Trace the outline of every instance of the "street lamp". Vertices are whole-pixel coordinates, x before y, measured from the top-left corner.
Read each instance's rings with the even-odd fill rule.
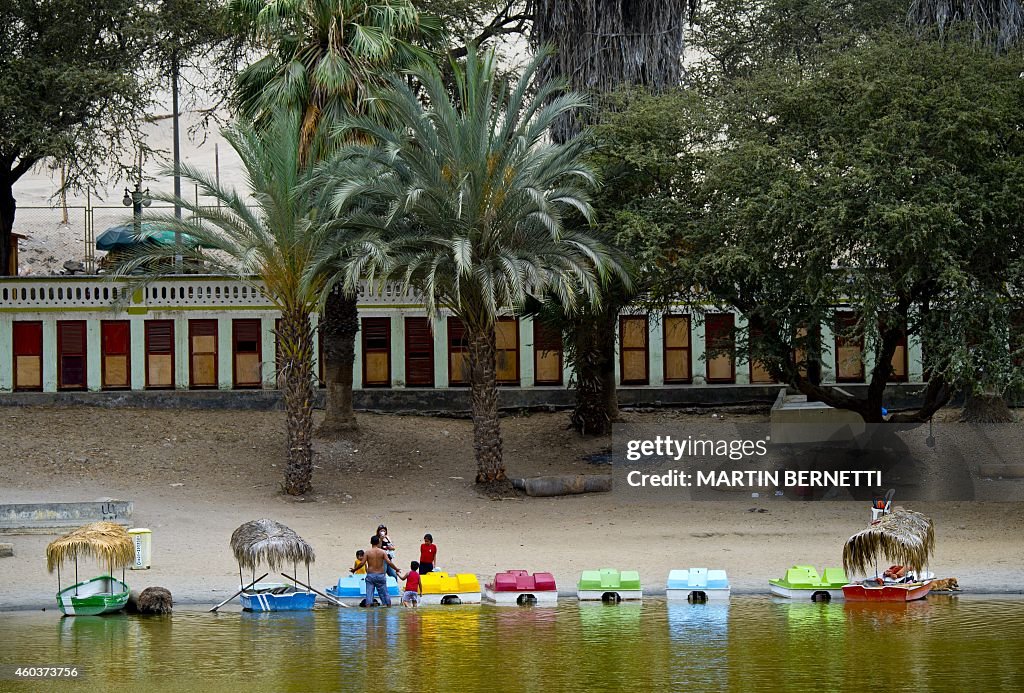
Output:
[[[125,190],[125,194],[122,200],[124,206],[133,208],[133,221],[134,231],[137,238],[141,236],[142,212],[143,206],[148,207],[152,204],[148,187],[145,191],[141,190],[141,185],[137,183],[134,190],[130,191],[126,186]]]

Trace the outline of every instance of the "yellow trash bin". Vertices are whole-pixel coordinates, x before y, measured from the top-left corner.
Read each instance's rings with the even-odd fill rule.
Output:
[[[135,557],[134,562],[130,565],[130,569],[135,570],[143,570],[151,568],[151,555],[152,533],[150,529],[144,528],[133,528],[128,530],[128,534],[132,537],[134,547]]]

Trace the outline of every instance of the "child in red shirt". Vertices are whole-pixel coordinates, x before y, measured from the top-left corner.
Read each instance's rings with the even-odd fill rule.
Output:
[[[403,607],[417,607],[420,600],[420,574],[416,571],[420,566],[417,561],[411,561],[411,569],[407,574],[405,584],[405,590],[403,594],[402,601]]]
[[[424,535],[424,542],[420,548],[419,571],[421,575],[427,574],[433,570],[436,558],[437,548],[433,542],[432,535],[428,533]]]

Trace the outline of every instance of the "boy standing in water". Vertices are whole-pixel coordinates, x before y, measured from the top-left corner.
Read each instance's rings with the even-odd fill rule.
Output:
[[[432,535],[428,533],[424,535],[424,543],[420,546],[419,574],[423,575],[433,571],[435,563],[437,548],[433,541]]]
[[[411,570],[406,573],[405,589],[402,599],[402,603],[403,607],[418,607],[420,599],[420,592],[421,588],[420,575],[417,571],[421,565],[416,561],[411,561]]]

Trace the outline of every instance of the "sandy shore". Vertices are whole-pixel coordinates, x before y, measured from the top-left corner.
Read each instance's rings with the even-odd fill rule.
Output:
[[[153,568],[127,574],[133,589],[159,584],[170,589],[178,603],[215,603],[237,589],[238,573],[227,543],[233,529],[246,520],[269,516],[294,528],[317,548],[312,580],[319,589],[334,583],[380,522],[389,524],[401,566],[416,558],[423,532],[432,532],[439,547],[438,568],[487,576],[511,568],[551,571],[563,592],[572,592],[579,571],[604,566],[639,569],[646,591],[661,591],[669,569],[703,565],[728,570],[736,593],[760,593],[791,564],[839,565],[842,541],[867,524],[868,508],[864,502],[803,502],[738,494],[736,500],[674,503],[616,492],[563,498],[492,500],[479,496],[472,487],[471,431],[469,421],[408,416],[361,415],[359,440],[318,444],[315,494],[299,500],[281,495],[283,416],[278,412],[105,410],[88,408],[11,408],[0,410],[0,498],[4,503],[120,499],[135,501],[134,525],[153,529]],[[922,502],[911,505],[934,518],[938,544],[932,568],[939,577],[956,576],[971,593],[1021,592],[1023,503]],[[609,441],[577,438],[564,430],[566,414],[538,414],[503,419],[507,465],[512,475],[604,472],[581,457],[605,448]],[[0,540],[14,543],[15,557],[0,559],[0,609],[52,608],[57,577],[46,572],[44,550],[52,535],[5,535]],[[712,425],[710,416],[663,413],[628,415],[641,424],[673,419],[697,426]]]

